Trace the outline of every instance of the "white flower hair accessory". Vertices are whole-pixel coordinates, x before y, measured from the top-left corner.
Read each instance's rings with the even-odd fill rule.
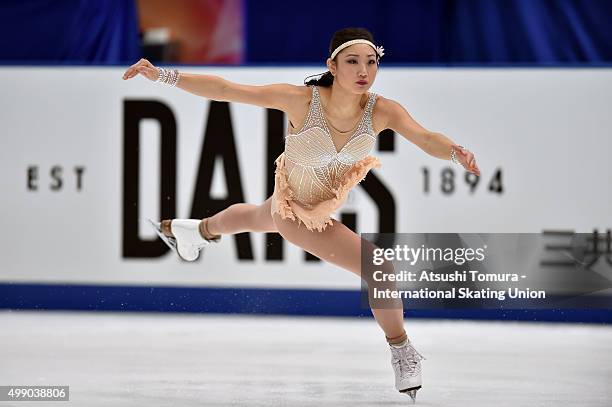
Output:
[[[332,53],[330,57],[333,60],[338,53],[344,49],[352,45],[360,43],[366,44],[371,46],[376,52],[380,59],[384,54],[384,48],[381,46],[375,46],[371,41],[363,39],[354,39],[356,40],[351,40],[344,43],[337,47]]]

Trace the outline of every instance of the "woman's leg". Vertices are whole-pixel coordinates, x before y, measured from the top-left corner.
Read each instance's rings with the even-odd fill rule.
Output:
[[[211,217],[207,218],[206,225],[209,233],[214,235],[221,234],[234,234],[244,232],[276,232],[276,228],[271,216],[271,196],[263,204],[259,205],[244,203],[233,204],[227,208]]]
[[[368,284],[370,291],[375,284],[371,275],[361,275],[361,243],[374,246],[340,222],[333,220],[333,225],[329,226],[322,232],[310,231],[301,224],[298,228],[298,223],[289,219],[282,219],[278,214],[274,214],[272,218],[278,232],[287,240],[323,260],[350,271],[364,279]],[[397,301],[394,308],[384,309],[372,309],[374,316],[384,332],[387,338],[405,338],[405,333],[403,325],[403,312],[401,301]],[[393,266],[391,262],[386,262],[380,267],[386,273],[393,273]]]
[[[200,231],[203,236],[211,239],[214,235],[233,234],[244,232],[276,232],[276,228],[271,216],[271,197],[260,205],[244,203],[233,204],[222,211],[208,218],[204,218],[200,224]],[[171,220],[164,220],[160,223],[164,234],[171,236],[170,224]]]

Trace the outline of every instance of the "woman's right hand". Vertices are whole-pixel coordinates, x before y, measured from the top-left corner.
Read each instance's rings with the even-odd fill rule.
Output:
[[[158,70],[153,64],[146,59],[143,58],[126,70],[123,76],[123,80],[127,80],[132,78],[139,74],[143,75],[143,76],[152,81],[156,81],[159,75]]]

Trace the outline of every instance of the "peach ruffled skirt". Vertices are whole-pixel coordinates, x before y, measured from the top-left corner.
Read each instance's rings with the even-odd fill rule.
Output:
[[[306,207],[295,200],[294,194],[287,180],[287,174],[285,168],[285,158],[283,153],[275,161],[276,166],[275,173],[275,185],[271,203],[271,215],[277,213],[284,219],[298,220],[298,224],[303,223],[308,230],[316,230],[320,232],[333,223],[330,215],[334,212],[343,204],[347,197],[350,190],[365,178],[371,168],[379,168],[381,165],[378,159],[372,156],[368,156],[354,164],[342,177],[339,181],[337,188],[334,189],[335,197],[318,203],[309,207]]]

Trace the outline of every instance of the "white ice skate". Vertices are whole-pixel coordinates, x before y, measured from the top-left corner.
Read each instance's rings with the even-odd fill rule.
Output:
[[[159,237],[182,259],[186,261],[195,261],[199,256],[201,250],[211,242],[218,243],[221,239],[220,235],[212,239],[206,239],[202,237],[199,231],[199,226],[200,220],[192,219],[173,219],[171,222],[171,230],[173,237],[166,236],[162,231],[160,222],[155,222],[149,219],[149,221],[156,231]]]
[[[416,399],[416,392],[420,389],[422,384],[421,371],[421,360],[425,358],[413,347],[411,343],[407,340],[405,345],[398,348],[390,345],[392,356],[391,361],[395,375],[395,386],[398,391],[409,395],[415,404]]]

